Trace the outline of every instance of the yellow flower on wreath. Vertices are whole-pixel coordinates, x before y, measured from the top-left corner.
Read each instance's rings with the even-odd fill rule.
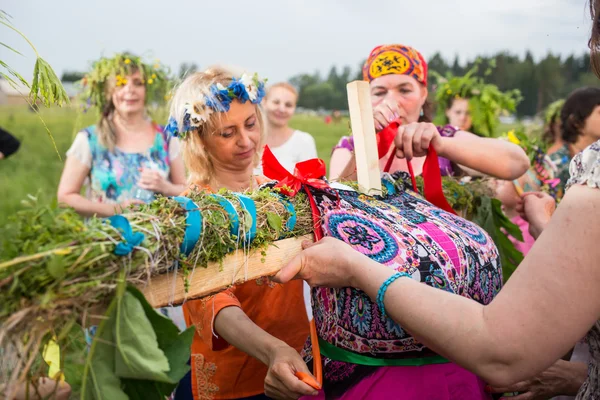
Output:
[[[515,130],[512,130],[507,133],[507,137],[510,142],[514,144],[519,145],[521,144],[521,142],[517,137],[515,134]]]
[[[154,80],[151,78],[147,80],[148,84],[153,84]]]
[[[130,64],[131,62],[132,61],[128,58],[124,60],[125,65],[126,64]]]

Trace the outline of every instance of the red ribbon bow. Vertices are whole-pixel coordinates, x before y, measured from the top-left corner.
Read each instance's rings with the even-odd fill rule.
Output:
[[[304,186],[310,204],[313,218],[315,240],[318,241],[324,236],[320,224],[321,215],[309,187],[317,189],[328,189],[329,185],[322,179],[326,174],[326,167],[324,162],[320,159],[313,159],[302,162],[296,164],[293,175],[281,165],[268,146],[265,146],[262,159],[263,173],[268,178],[280,181],[274,187],[279,188],[282,193],[293,198]]]
[[[326,174],[326,167],[324,162],[320,159],[313,159],[302,162],[296,164],[294,174],[290,173],[281,165],[268,146],[265,146],[262,159],[263,173],[268,178],[280,181],[275,187],[280,188],[282,193],[293,197],[299,191],[303,185],[319,189],[326,189],[330,186],[322,179]]]

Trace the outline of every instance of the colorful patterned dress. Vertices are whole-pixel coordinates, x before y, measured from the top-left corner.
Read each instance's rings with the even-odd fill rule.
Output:
[[[140,168],[145,167],[159,171],[165,178],[169,177],[171,160],[174,154],[172,147],[175,142],[160,126],[154,125],[156,133],[153,144],[147,151],[138,153],[125,152],[116,147],[112,153],[99,142],[95,124],[88,127],[78,134],[72,146],[67,153],[67,157],[74,156],[85,165],[90,168],[89,181],[86,197],[95,202],[114,204],[135,198],[136,184],[140,176]]]
[[[339,196],[324,192],[314,192],[316,202],[322,214],[322,226],[324,234],[342,240],[377,262],[397,271],[410,273],[414,279],[433,287],[472,299],[482,304],[489,304],[502,286],[502,273],[497,248],[488,235],[475,224],[435,207],[410,190],[409,175],[399,171],[392,178],[402,178],[395,188],[396,194],[385,198],[367,196],[356,192],[339,190]],[[320,340],[320,349],[323,356],[324,389],[326,398],[370,398],[468,400],[490,398],[484,391],[485,384],[473,374],[444,359],[422,344],[391,319],[382,315],[376,304],[363,291],[353,288],[313,288],[312,293],[313,310]],[[310,340],[304,350],[306,362],[312,363]]]
[[[586,185],[591,188],[600,189],[600,141],[598,141],[585,149],[585,150],[574,157],[570,165],[570,178],[567,189],[573,185]],[[587,381],[582,385],[576,399],[579,400],[593,400],[600,399],[600,320],[598,320],[586,336],[585,341],[589,344],[590,358]]]
[[[560,148],[560,149],[553,153],[548,156],[554,165],[556,169],[556,176],[560,181],[556,187],[556,199],[559,200],[563,197],[566,186],[570,176],[569,170],[569,166],[571,162],[572,158],[570,152],[568,144],[566,144]]]

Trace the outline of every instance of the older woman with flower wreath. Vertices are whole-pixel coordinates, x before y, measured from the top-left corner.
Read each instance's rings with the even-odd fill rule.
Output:
[[[375,47],[372,51],[363,68],[363,79],[370,82],[373,110],[376,130],[380,131],[393,121],[400,121],[399,136],[407,144],[413,141],[421,143],[413,153],[412,146],[406,146],[406,153],[392,152],[380,156],[380,165],[382,169],[389,165],[389,172],[408,171],[407,160],[411,160],[415,173],[420,176],[425,158],[425,152],[431,144],[440,158],[440,167],[443,175],[453,175],[468,169],[503,179],[514,179],[522,175],[528,168],[529,162],[525,154],[518,146],[494,139],[482,138],[451,125],[447,125],[439,128],[431,123],[431,119],[427,85],[428,77],[427,63],[421,54],[415,49],[409,46],[395,44]],[[334,149],[330,164],[330,179],[355,180],[354,145],[352,137],[343,137]]]
[[[191,368],[191,386],[194,399],[234,399],[245,398],[260,399],[273,398],[290,399],[312,394],[316,391],[295,376],[297,372],[309,373],[308,368],[298,353],[309,334],[308,320],[304,306],[302,281],[284,285],[275,284],[266,279],[258,279],[231,288],[214,296],[186,302],[183,307],[187,325],[197,327],[192,345]],[[213,192],[223,188],[238,192],[255,189],[267,179],[254,175],[253,170],[258,165],[265,137],[265,129],[259,104],[265,95],[263,82],[256,77],[219,66],[188,76],[175,92],[172,102],[169,130],[178,132],[183,142],[183,156],[190,175],[193,188]]]
[[[164,102],[168,83],[166,72],[157,64],[153,66],[145,63],[138,57],[126,54],[119,54],[114,57],[101,59],[95,63],[92,70],[83,79],[84,95],[88,104],[101,114],[98,124],[90,126],[79,132],[67,154],[67,158],[58,189],[58,200],[85,216],[109,216],[120,212],[131,204],[150,201],[156,193],[167,196],[179,194],[185,186],[185,172],[182,158],[179,153],[179,141],[163,132],[162,128],[148,117],[147,105],[156,102]],[[90,182],[86,194],[82,195],[81,190],[86,180]]]

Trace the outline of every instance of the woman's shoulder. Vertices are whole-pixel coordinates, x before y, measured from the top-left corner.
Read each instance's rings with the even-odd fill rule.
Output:
[[[304,131],[299,130],[295,130],[293,134],[294,138],[297,140],[305,142],[314,142],[314,138],[311,134]]]
[[[586,185],[595,188],[600,188],[600,140],[587,147],[587,148],[575,156],[571,162],[570,167],[570,179],[567,186],[569,187],[573,185]]]
[[[351,152],[355,151],[354,150],[354,141],[352,136],[342,136],[338,142],[334,147],[332,151],[332,152],[338,149],[345,149]]]

